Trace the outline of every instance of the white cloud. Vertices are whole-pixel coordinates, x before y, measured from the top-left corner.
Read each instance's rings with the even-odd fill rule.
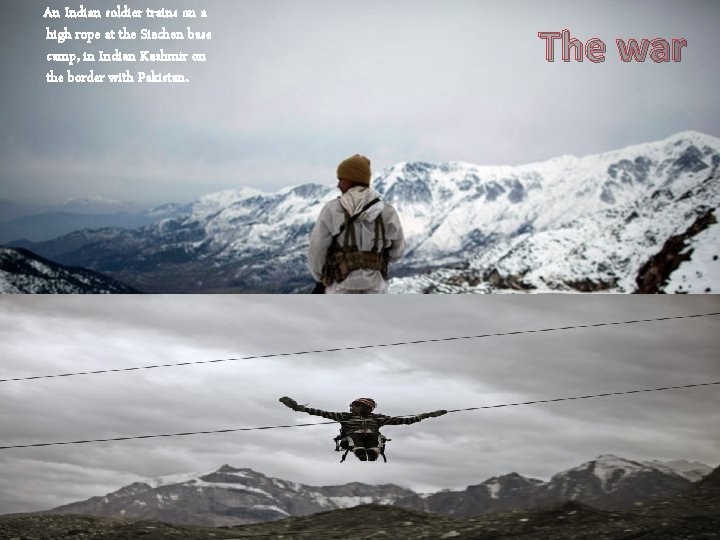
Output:
[[[518,164],[538,161],[565,154],[585,155],[659,139],[688,128],[717,135],[718,113],[714,98],[718,75],[708,68],[720,43],[714,25],[719,7],[713,3],[637,2],[599,8],[560,2],[422,1],[366,2],[361,10],[351,2],[323,0],[259,2],[204,1],[210,17],[195,24],[213,32],[211,41],[164,44],[166,50],[202,48],[209,61],[182,66],[192,81],[189,85],[61,86],[44,83],[46,51],[60,47],[36,40],[37,14],[27,2],[9,0],[1,31],[8,38],[0,69],[9,75],[0,84],[2,101],[14,104],[0,116],[0,186],[5,197],[22,200],[57,199],[88,195],[131,198],[141,202],[186,202],[213,191],[242,185],[272,190],[302,182],[325,183],[340,160],[356,151],[370,156],[377,171],[401,161],[464,161],[481,164]],[[565,29],[583,41],[598,36],[609,46],[604,64],[547,62],[537,32]],[[689,41],[681,62],[624,64],[617,58],[616,37],[684,37]],[[128,27],[148,25],[148,21],[127,21]],[[102,27],[108,23],[88,21],[85,25]],[[123,50],[141,46],[122,42]],[[155,43],[144,43],[142,48],[158,48]],[[110,0],[95,4],[115,7]]]

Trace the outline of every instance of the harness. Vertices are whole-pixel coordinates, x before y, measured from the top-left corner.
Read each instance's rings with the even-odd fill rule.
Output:
[[[334,451],[339,452],[344,450],[344,454],[341,458],[340,463],[344,462],[349,452],[352,451],[355,446],[352,435],[366,433],[376,435],[378,439],[378,444],[377,446],[384,461],[387,462],[387,459],[385,455],[385,443],[390,440],[380,433],[369,430],[362,432],[358,432],[348,433],[341,424],[340,434],[334,438],[336,446]]]
[[[380,201],[379,197],[368,203],[358,212],[352,216],[343,208],[345,219],[338,233],[332,236],[331,242],[323,269],[322,283],[327,286],[344,281],[353,270],[362,269],[378,270],[386,281],[388,277],[388,251],[385,247],[385,226],[381,214],[375,220],[375,233],[371,251],[360,251],[357,244],[354,223],[359,216],[373,205]],[[345,231],[342,247],[338,241],[338,237]]]

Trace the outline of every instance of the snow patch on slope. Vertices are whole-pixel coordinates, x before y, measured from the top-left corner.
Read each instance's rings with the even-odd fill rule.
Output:
[[[685,252],[692,250],[692,258],[681,263],[679,267],[672,273],[665,290],[670,293],[720,293],[720,223],[715,223],[694,237],[690,242]]]

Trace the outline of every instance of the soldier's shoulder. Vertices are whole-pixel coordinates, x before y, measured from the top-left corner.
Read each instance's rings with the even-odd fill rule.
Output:
[[[341,208],[340,199],[341,198],[337,197],[328,201],[327,201],[323,207],[323,209],[328,209]]]
[[[382,212],[388,215],[397,214],[397,211],[393,205],[385,201],[383,201],[383,208]]]
[[[322,208],[320,214],[329,215],[338,214],[338,213],[342,214],[342,208],[339,197],[326,202]]]

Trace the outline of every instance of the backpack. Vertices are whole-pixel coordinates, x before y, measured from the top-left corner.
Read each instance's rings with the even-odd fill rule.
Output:
[[[359,251],[357,244],[354,225],[355,220],[364,212],[381,200],[377,198],[364,206],[359,212],[352,216],[343,208],[345,220],[338,233],[333,235],[323,270],[322,283],[327,286],[344,281],[352,271],[361,268],[380,271],[384,279],[388,280],[388,250],[384,248],[386,236],[384,222],[381,214],[375,219],[375,234],[371,251]],[[338,241],[338,237],[345,231],[342,247]]]
[[[352,438],[346,431],[342,424],[340,430],[340,434],[333,439],[336,445],[335,450],[336,452],[345,451],[339,462],[344,462],[349,452],[353,449],[354,445]],[[392,440],[385,437],[385,436],[378,432],[378,446],[380,453],[385,463],[387,460],[385,453],[385,448],[386,442]]]

